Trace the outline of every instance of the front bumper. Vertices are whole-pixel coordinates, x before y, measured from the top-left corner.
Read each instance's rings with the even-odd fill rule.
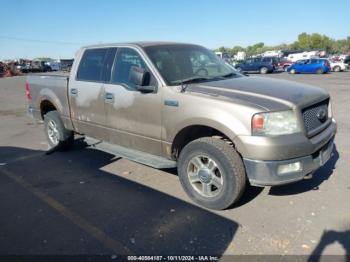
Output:
[[[247,157],[243,155],[243,159],[249,181],[252,185],[259,186],[270,186],[286,184],[301,180],[306,176],[313,173],[327,162],[330,158],[332,154],[334,146],[334,139],[336,131],[336,124],[333,119],[330,126],[320,134],[310,140],[317,139],[317,143],[313,143],[312,147],[310,144],[308,149],[313,148],[315,150],[309,151],[305,150],[307,156],[292,156],[281,159],[276,158],[276,160],[259,160]],[[286,172],[281,172],[279,168],[294,165],[300,165],[300,168]],[[293,152],[290,145],[284,145],[286,154]],[[293,145],[300,149],[304,148],[298,144]],[[272,148],[270,147],[266,147],[268,153]],[[258,148],[261,150],[264,148]]]
[[[294,182],[301,180],[306,176],[314,172],[323,165],[331,158],[334,146],[334,137],[329,141],[319,150],[314,153],[314,154],[303,157],[286,160],[278,161],[263,161],[247,159],[244,159],[244,163],[246,168],[247,175],[249,179],[250,184],[256,186],[270,186],[286,184]],[[290,172],[279,174],[279,167],[288,165],[295,163],[300,163],[301,168],[297,171]]]

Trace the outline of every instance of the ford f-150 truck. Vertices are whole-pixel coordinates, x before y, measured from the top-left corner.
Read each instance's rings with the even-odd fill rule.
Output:
[[[88,144],[93,147],[156,168],[177,168],[180,181],[185,191],[196,203],[212,209],[225,209],[237,201],[242,194],[247,183],[256,186],[270,186],[286,184],[308,178],[329,159],[332,153],[337,124],[332,116],[330,98],[327,92],[319,88],[297,83],[260,77],[248,77],[241,74],[206,48],[197,45],[162,42],[137,42],[133,43],[107,44],[84,47],[77,52],[70,75],[28,75],[26,85],[26,93],[29,103],[29,112],[35,119],[43,121],[46,137],[51,148],[60,149],[68,148],[74,142],[74,134],[84,135]]]

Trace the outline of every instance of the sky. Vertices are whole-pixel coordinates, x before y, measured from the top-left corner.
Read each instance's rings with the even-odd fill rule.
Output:
[[[304,0],[282,1],[274,0],[268,1],[250,0],[246,1],[234,0],[86,0],[58,0],[54,1],[40,0],[10,0],[1,2],[0,13],[2,24],[0,32],[0,59],[47,57],[58,58],[71,58],[80,46],[99,43],[158,40],[163,41],[175,41],[200,44],[208,48],[213,49],[221,46],[232,47],[236,45],[246,46],[261,42],[270,45],[294,42],[300,32],[312,33],[317,32],[338,39],[350,36],[350,24],[349,20],[350,0],[328,1]]]

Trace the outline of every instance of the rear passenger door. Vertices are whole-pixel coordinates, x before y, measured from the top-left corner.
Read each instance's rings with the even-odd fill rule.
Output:
[[[80,56],[80,63],[76,71],[76,75],[69,80],[68,93],[71,111],[71,115],[75,130],[81,133],[98,139],[105,140],[108,138],[107,133],[104,127],[106,123],[104,99],[104,90],[103,85],[104,79],[105,63],[109,53],[110,52],[108,48],[98,48],[94,49],[86,49]]]
[[[158,87],[158,83],[156,79],[153,75],[141,53],[136,49],[129,47],[123,47],[118,49],[112,68],[110,81],[104,85],[105,93],[106,123],[109,129],[109,142],[140,151],[145,151],[157,155],[162,155],[161,144],[161,93],[159,89],[152,93],[143,93],[137,90],[137,87],[129,81],[129,75],[131,67],[136,66],[147,70],[151,74],[150,85]]]

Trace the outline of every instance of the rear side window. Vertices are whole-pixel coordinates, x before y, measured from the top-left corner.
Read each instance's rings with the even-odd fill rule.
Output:
[[[80,62],[80,63],[77,74],[77,80],[88,81],[93,81],[98,82],[102,81],[102,74],[104,63],[105,58],[108,49],[104,48],[105,49],[90,49],[85,51]]]

